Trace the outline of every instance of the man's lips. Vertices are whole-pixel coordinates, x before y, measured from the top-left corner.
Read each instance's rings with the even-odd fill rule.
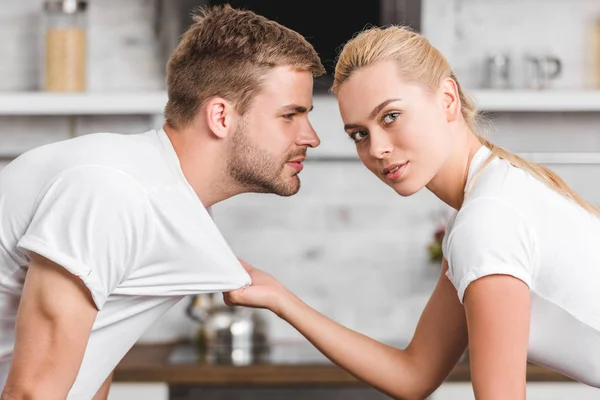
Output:
[[[305,157],[297,157],[287,162],[287,164],[291,166],[293,168],[298,172],[299,172],[303,169],[303,165],[302,163],[305,159]]]

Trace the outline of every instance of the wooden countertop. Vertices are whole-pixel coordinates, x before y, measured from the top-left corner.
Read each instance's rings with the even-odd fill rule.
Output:
[[[172,385],[187,385],[210,386],[235,385],[364,385],[358,379],[331,363],[287,364],[260,364],[244,366],[224,365],[214,365],[198,363],[171,363],[169,358],[176,344],[162,344],[158,345],[135,345],[118,365],[115,370],[113,382],[162,382]],[[527,380],[531,382],[550,381],[571,381],[573,380],[554,371],[529,363],[527,370]],[[446,381],[453,382],[463,382],[470,381],[470,370],[467,362],[460,362],[451,372]]]

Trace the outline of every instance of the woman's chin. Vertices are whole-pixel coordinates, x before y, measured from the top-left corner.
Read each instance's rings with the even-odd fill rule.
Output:
[[[424,186],[418,185],[412,185],[407,182],[404,182],[401,184],[398,183],[394,185],[390,185],[395,192],[404,197],[408,197],[420,191],[423,187]]]

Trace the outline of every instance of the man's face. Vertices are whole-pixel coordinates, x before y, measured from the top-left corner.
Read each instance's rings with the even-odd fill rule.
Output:
[[[289,66],[281,66],[271,70],[264,78],[261,91],[253,100],[249,109],[238,124],[232,138],[232,144],[228,167],[228,171],[234,180],[251,192],[272,193],[282,196],[290,196],[298,192],[300,185],[298,174],[302,170],[307,148],[319,146],[320,141],[308,119],[308,113],[312,108],[312,99],[313,77],[309,71],[298,71]]]

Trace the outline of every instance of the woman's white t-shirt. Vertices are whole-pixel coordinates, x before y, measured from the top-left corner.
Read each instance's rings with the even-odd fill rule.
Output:
[[[249,285],[251,280],[224,239],[207,211],[183,175],[178,158],[165,131],[160,130],[131,135],[98,133],[46,145],[25,153],[0,171],[0,388],[4,386],[13,352],[15,320],[31,252],[37,253],[57,263],[82,280],[89,290],[99,312],[95,321],[79,373],[69,394],[68,399],[90,399],[124,355],[150,325],[186,295],[208,292],[226,291]]]
[[[449,220],[443,244],[443,251],[449,265],[447,275],[457,290],[459,299],[462,304],[465,291],[470,283],[486,275],[503,274],[514,276],[529,286],[531,294],[531,315],[528,360],[546,366],[590,385],[600,387],[600,220],[573,201],[558,193],[543,182],[522,169],[512,166],[509,162],[495,157],[477,176],[462,206]],[[481,147],[473,157],[468,172],[467,187],[491,153],[487,147]]]

